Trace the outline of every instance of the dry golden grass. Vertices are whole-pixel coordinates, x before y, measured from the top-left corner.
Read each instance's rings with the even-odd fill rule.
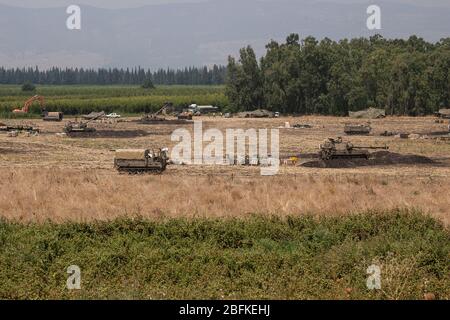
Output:
[[[396,207],[419,208],[446,222],[450,222],[450,197],[448,193],[450,185],[450,143],[431,140],[407,140],[379,136],[384,131],[399,131],[413,133],[430,133],[445,130],[447,124],[436,124],[432,118],[389,117],[371,122],[375,132],[370,136],[349,138],[356,144],[375,145],[389,144],[392,152],[426,156],[438,161],[440,165],[410,164],[334,169],[323,169],[299,167],[282,167],[278,176],[262,178],[257,168],[215,166],[172,166],[161,176],[130,176],[117,174],[112,167],[114,154],[110,150],[120,148],[173,147],[175,143],[170,141],[170,134],[177,126],[155,125],[140,125],[134,122],[92,124],[100,129],[149,131],[149,135],[130,138],[59,138],[54,133],[62,131],[63,124],[32,121],[44,132],[36,137],[9,138],[0,133],[0,216],[22,221],[67,220],[86,221],[98,219],[103,220],[125,215],[155,218],[163,216],[235,216],[253,213],[286,215],[310,213],[325,214],[340,214],[370,209],[388,209]],[[280,131],[280,154],[313,153],[324,138],[342,135],[345,122],[360,123],[365,121],[344,118],[312,117],[269,119],[227,119],[203,117],[204,129],[213,128],[224,130],[228,128],[275,128],[285,124],[307,123],[313,125],[312,129],[284,129]],[[19,122],[16,120],[1,120],[6,123]]]
[[[281,215],[310,213],[338,215],[374,209],[411,208],[419,208],[448,224],[450,223],[450,198],[446,191],[450,189],[450,180],[438,178],[419,179],[411,178],[399,179],[387,176],[382,177],[338,175],[322,177],[311,175],[266,177],[196,176],[134,176],[114,174],[104,170],[99,171],[91,170],[82,171],[76,170],[2,169],[0,173],[2,188],[0,195],[0,215],[8,219],[25,222],[42,222],[49,219],[56,222],[77,221],[107,220],[125,216],[158,219],[165,217],[231,217],[247,215],[252,213]]]

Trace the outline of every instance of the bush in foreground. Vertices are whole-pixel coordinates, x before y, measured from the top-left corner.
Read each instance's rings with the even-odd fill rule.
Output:
[[[450,232],[436,220],[414,212],[395,211],[382,213],[374,212],[351,216],[314,218],[310,216],[281,218],[252,216],[244,219],[174,219],[160,222],[139,220],[119,220],[89,224],[32,224],[26,225],[4,221],[0,223],[0,299],[32,299],[125,298],[148,299],[267,299],[349,299],[422,299],[425,293],[434,293],[438,299],[450,299],[450,271],[448,261],[450,250]],[[367,269],[372,263],[381,267],[382,290],[371,291],[366,288]],[[67,269],[71,265],[79,265],[82,273],[81,290],[70,291],[66,289]]]

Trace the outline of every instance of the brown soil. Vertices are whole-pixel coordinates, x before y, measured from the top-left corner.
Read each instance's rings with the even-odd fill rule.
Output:
[[[372,153],[370,160],[362,159],[335,159],[327,161],[319,160],[306,162],[301,165],[305,167],[322,168],[352,168],[362,166],[384,166],[400,164],[407,164],[411,165],[422,164],[436,164],[436,162],[428,157],[416,155],[409,155],[411,154],[404,155],[396,153],[385,151],[381,151]]]
[[[193,124],[193,122],[192,121],[184,120],[168,120],[160,121],[156,120],[152,121],[146,121],[138,120],[134,122],[136,122],[140,124],[153,125],[176,125],[189,124]]]

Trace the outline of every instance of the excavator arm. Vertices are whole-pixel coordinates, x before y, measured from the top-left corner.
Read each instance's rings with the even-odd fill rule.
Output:
[[[36,95],[25,101],[24,105],[21,109],[17,108],[13,110],[13,113],[28,113],[31,106],[35,101],[39,101],[41,110],[45,111],[45,101],[44,97],[37,95]]]
[[[172,103],[168,102],[166,103],[165,103],[163,107],[155,113],[154,112],[153,116],[156,116],[160,114],[169,107],[172,106]]]

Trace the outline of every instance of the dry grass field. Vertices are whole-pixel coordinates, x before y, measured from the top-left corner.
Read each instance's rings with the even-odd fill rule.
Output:
[[[417,208],[439,219],[448,225],[450,221],[450,142],[433,139],[434,135],[447,130],[447,124],[436,124],[433,117],[414,118],[394,117],[370,121],[374,130],[370,136],[347,137],[355,144],[377,146],[390,145],[390,152],[405,156],[406,161],[338,168],[321,168],[302,166],[308,160],[301,155],[317,153],[319,144],[327,137],[344,136],[343,129],[345,123],[363,123],[363,121],[346,118],[308,116],[304,117],[271,119],[231,119],[201,117],[204,129],[217,128],[223,131],[228,128],[277,128],[287,122],[313,125],[311,129],[280,129],[280,154],[285,155],[300,154],[300,163],[296,166],[282,166],[279,175],[272,177],[262,177],[258,168],[238,166],[169,166],[167,171],[161,176],[145,175],[140,176],[119,174],[113,168],[114,148],[141,148],[174,147],[169,135],[179,126],[169,125],[145,125],[130,121],[111,123],[93,123],[98,132],[95,137],[59,137],[55,134],[62,131],[63,123],[45,123],[39,120],[0,120],[7,124],[22,123],[33,124],[41,129],[41,135],[28,137],[24,135],[12,138],[0,132],[0,215],[9,219],[26,222],[51,220],[55,222],[105,220],[126,216],[151,218],[174,217],[235,217],[256,213],[266,215],[293,215],[309,213],[324,215],[337,215],[374,209]],[[425,134],[431,138],[414,140],[379,136],[385,131]],[[427,157],[431,161],[415,161],[415,156]],[[192,125],[183,125],[187,129],[192,130]]]
[[[41,128],[41,135],[10,137],[0,132],[0,299],[422,299],[431,296],[435,299],[450,299],[449,265],[450,185],[450,141],[400,139],[380,136],[383,131],[397,131],[431,135],[445,131],[447,125],[434,123],[434,118],[390,118],[372,121],[373,135],[348,138],[356,145],[390,146],[389,155],[365,162],[351,161],[331,166],[313,158],[321,142],[328,137],[342,136],[344,123],[360,121],[330,117],[309,117],[270,119],[227,119],[202,117],[204,127],[224,130],[228,128],[272,128],[283,126],[285,122],[311,124],[311,129],[280,129],[281,156],[300,155],[297,166],[282,166],[278,175],[261,177],[258,167],[172,165],[161,175],[120,175],[113,167],[114,149],[173,147],[170,135],[177,126],[161,125],[142,125],[135,122],[95,123],[96,135],[89,137],[59,137],[64,124],[32,121]],[[382,271],[382,290],[368,290],[366,283],[368,265],[379,265]],[[66,290],[67,267],[75,264],[82,269],[81,290]],[[9,125],[20,120],[1,120]],[[183,126],[192,131],[192,124]]]

